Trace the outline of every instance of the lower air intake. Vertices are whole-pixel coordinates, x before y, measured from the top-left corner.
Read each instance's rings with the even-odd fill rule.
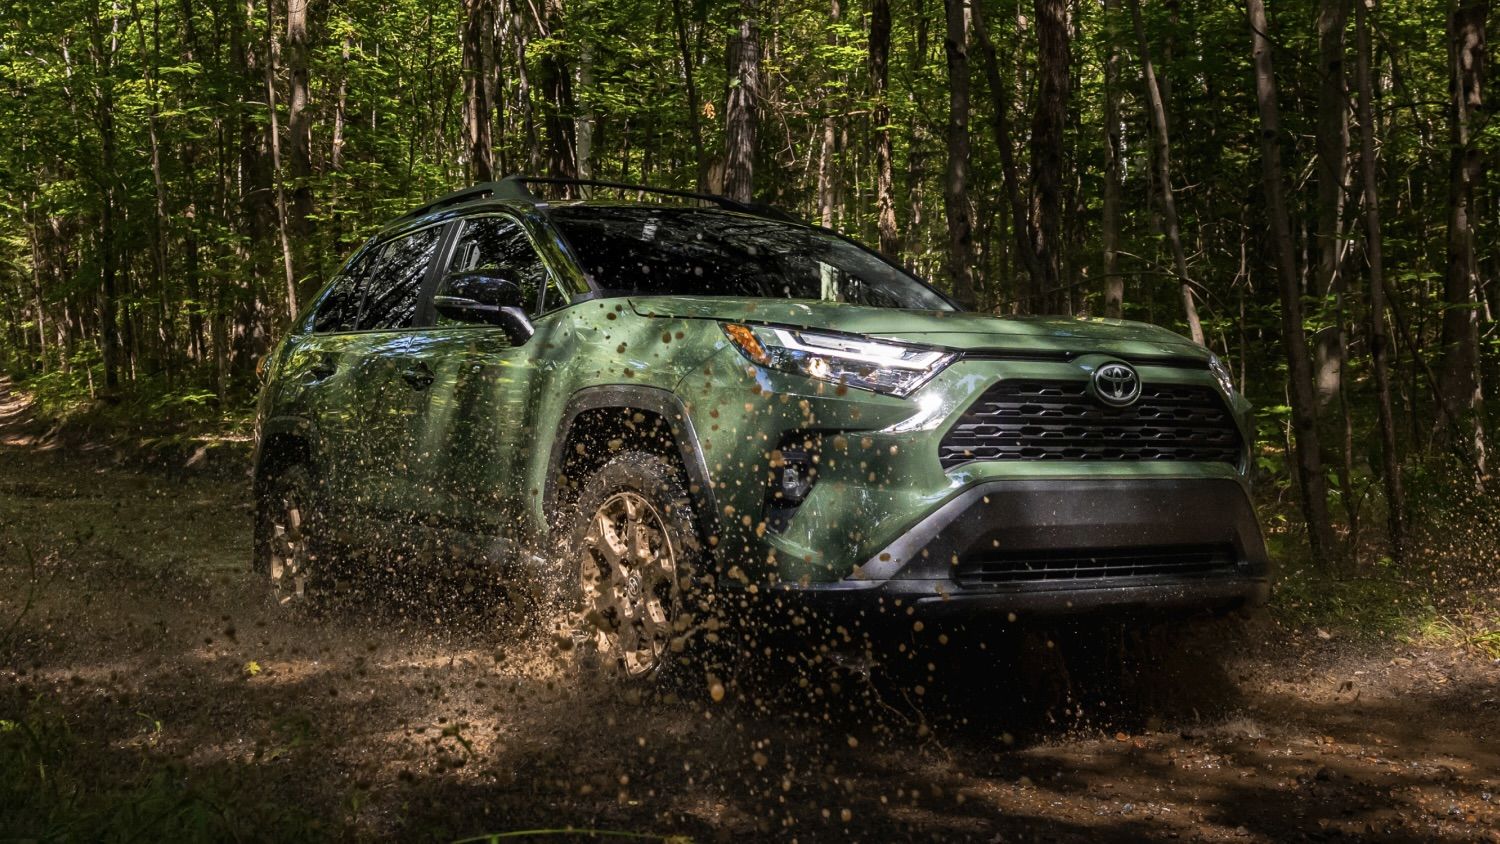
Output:
[[[1014,583],[1084,581],[1110,578],[1169,577],[1205,576],[1233,572],[1237,558],[1231,545],[1171,546],[1081,550],[997,552],[960,562],[954,574],[960,585],[967,587]]]

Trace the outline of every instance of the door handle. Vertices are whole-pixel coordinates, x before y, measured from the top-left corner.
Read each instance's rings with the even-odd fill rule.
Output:
[[[332,355],[324,354],[315,358],[308,368],[308,372],[312,381],[323,381],[337,372],[337,361]]]
[[[425,363],[417,362],[402,370],[401,376],[413,389],[422,390],[431,385],[436,378],[429,367]]]

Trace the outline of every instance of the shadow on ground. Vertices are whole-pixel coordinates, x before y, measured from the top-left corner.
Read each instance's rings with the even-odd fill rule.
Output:
[[[195,475],[169,479],[72,453],[34,449],[12,430],[0,456],[0,714],[8,763],[0,766],[0,823],[7,835],[97,837],[123,829],[144,838],[384,838],[446,840],[505,831],[567,828],[685,836],[695,840],[1284,840],[1358,837],[1484,840],[1499,826],[1500,667],[1464,654],[1391,645],[1375,651],[1294,638],[1261,622],[1210,635],[1172,636],[1124,648],[1096,631],[954,636],[947,644],[888,654],[899,680],[866,678],[860,665],[826,659],[790,665],[757,652],[709,675],[689,673],[672,696],[639,695],[579,673],[549,637],[479,592],[448,584],[388,590],[322,615],[288,614],[268,601],[247,566],[250,512],[243,485]]]

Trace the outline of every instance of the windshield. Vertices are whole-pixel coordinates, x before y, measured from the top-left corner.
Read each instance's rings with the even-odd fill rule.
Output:
[[[832,234],[805,227],[722,210],[672,207],[579,206],[554,207],[549,214],[599,288],[631,294],[773,298],[831,301],[886,308],[952,311],[954,306],[918,280],[865,249]]]

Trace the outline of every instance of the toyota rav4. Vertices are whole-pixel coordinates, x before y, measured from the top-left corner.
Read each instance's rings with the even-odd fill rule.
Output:
[[[415,535],[436,539],[444,560],[472,557],[560,594],[574,639],[629,675],[649,675],[704,626],[722,629],[752,605],[781,613],[793,628],[815,618],[873,630],[996,618],[1012,621],[1098,612],[1222,611],[1265,601],[1267,553],[1249,497],[1251,410],[1211,351],[1157,326],[1117,320],[999,316],[968,312],[899,266],[847,238],[769,208],[716,197],[620,185],[512,177],[445,196],[396,221],[357,250],[267,358],[256,426],[257,564],[286,603],[331,587],[335,549],[352,544],[387,550]],[[537,194],[613,189],[637,201],[544,200]]]

